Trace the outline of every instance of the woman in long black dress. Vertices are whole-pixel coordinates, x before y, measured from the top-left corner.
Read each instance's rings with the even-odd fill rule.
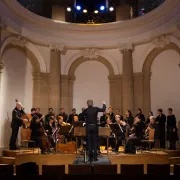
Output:
[[[175,150],[176,148],[176,141],[179,139],[178,136],[176,124],[176,118],[174,114],[171,113],[173,112],[172,108],[168,108],[167,124],[167,139],[170,143],[170,145],[169,149],[171,149]]]

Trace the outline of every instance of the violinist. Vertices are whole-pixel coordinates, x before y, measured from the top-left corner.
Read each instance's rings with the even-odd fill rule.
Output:
[[[42,132],[42,129],[41,131],[43,124],[42,118],[41,120],[36,114],[34,117],[33,115],[33,117],[30,124],[31,134],[31,140],[35,141],[35,147],[39,147],[41,150],[41,154],[45,154],[45,149],[44,149],[42,140],[41,136],[42,136],[44,132]]]
[[[36,115],[40,118],[42,118],[43,115],[40,113],[40,108],[37,108],[36,111]]]
[[[119,128],[119,131],[117,131],[116,136],[117,141],[114,151],[116,153],[118,153],[119,146],[122,146],[122,141],[125,140],[126,126],[128,125],[124,122],[123,124],[120,116],[121,115],[117,115],[115,116],[116,124],[118,124]]]
[[[11,121],[12,134],[10,140],[9,147],[10,145],[9,149],[12,150],[16,150],[18,149],[16,145],[17,135],[18,137],[19,128],[22,124],[28,121],[27,119],[22,119],[22,117],[24,114],[24,112],[22,108],[22,104],[20,102],[16,102],[16,107],[13,109],[12,114],[12,123]]]
[[[140,115],[136,116],[136,117],[134,121],[133,126],[131,130],[131,134],[132,133],[127,140],[125,148],[125,153],[135,154],[136,152],[136,148],[134,147],[140,145],[140,141],[143,137],[144,133],[144,129],[145,125],[143,117]]]
[[[48,122],[49,120],[49,123],[45,125],[45,130],[47,134],[49,142],[50,142],[51,148],[54,148],[55,146],[55,144],[52,136],[53,134],[53,128],[55,127],[54,123],[55,125],[55,120],[54,116],[50,116]]]

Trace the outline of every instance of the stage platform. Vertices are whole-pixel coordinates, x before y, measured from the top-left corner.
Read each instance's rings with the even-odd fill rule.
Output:
[[[73,154],[49,154],[43,155],[39,154],[37,150],[33,151],[29,150],[14,151],[4,150],[0,162],[2,164],[13,164],[17,165],[28,162],[36,162],[39,167],[39,173],[42,174],[42,165],[65,165],[65,170],[67,174],[68,172],[68,164],[72,164],[76,161],[79,156],[80,155],[75,153]],[[104,153],[103,153],[99,156],[99,160],[98,164],[105,164],[102,162],[108,162],[111,164],[117,164],[117,172],[119,173],[121,172],[120,167],[121,164],[144,164],[144,172],[146,175],[147,171],[147,164],[168,164],[169,162],[169,156],[168,152],[164,152],[159,150],[157,151],[140,151],[133,155],[121,153],[117,154],[114,154],[110,152],[108,155]],[[83,164],[83,156],[80,156],[81,160],[81,164]],[[106,159],[106,161],[103,160]]]

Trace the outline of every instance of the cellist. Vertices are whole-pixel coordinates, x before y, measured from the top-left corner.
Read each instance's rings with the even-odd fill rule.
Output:
[[[12,150],[16,150],[18,149],[16,145],[17,135],[18,137],[19,128],[22,124],[28,122],[28,120],[26,119],[22,119],[22,117],[24,114],[24,112],[22,108],[22,104],[20,102],[16,102],[16,107],[13,109],[12,114],[12,123],[11,121],[12,134],[10,140],[9,147],[10,145],[9,149]]]
[[[31,136],[31,140],[35,141],[35,146],[40,148],[41,150],[41,154],[45,154],[45,149],[43,145],[42,138],[41,138],[44,132],[41,130],[43,125],[43,120],[41,119],[36,115],[34,115],[31,121],[30,126],[31,131],[32,129]]]

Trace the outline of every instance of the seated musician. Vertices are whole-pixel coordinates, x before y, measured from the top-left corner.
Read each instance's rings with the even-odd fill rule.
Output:
[[[52,136],[53,134],[53,128],[55,127],[54,123],[55,125],[55,120],[54,116],[50,116],[49,119],[49,123],[45,125],[45,130],[47,134],[48,138],[49,141],[52,148],[56,147],[55,146],[55,144]]]
[[[115,148],[115,136],[111,131],[111,136],[109,136],[109,144],[113,151]],[[105,127],[111,127],[108,125],[113,124],[111,119],[109,117],[106,121]],[[108,143],[104,141],[104,144]]]
[[[30,124],[31,134],[31,140],[35,141],[35,147],[39,147],[41,149],[41,153],[44,154],[45,154],[45,150],[43,146],[43,143],[41,137],[44,132],[43,133],[41,129],[43,124],[42,118],[41,121],[38,116],[33,116],[33,117]]]
[[[150,116],[150,118],[149,116],[150,122],[148,126],[145,131],[145,135],[144,138],[148,140],[149,138],[149,132],[151,129],[155,129],[155,134],[154,134],[156,138],[157,130],[157,125],[155,121],[156,121],[156,118],[154,116]]]
[[[119,131],[117,131],[116,136],[117,141],[116,144],[114,152],[117,153],[120,145],[121,147],[122,145],[122,141],[125,140],[126,132],[126,126],[127,126],[129,125],[121,120],[121,116],[120,115],[116,115],[115,118],[116,122],[119,126]]]
[[[42,118],[43,115],[40,113],[40,108],[37,108],[36,111],[36,115],[40,118]]]
[[[125,147],[125,153],[135,154],[136,152],[136,146],[139,146],[140,145],[140,141],[143,137],[144,133],[144,130],[145,124],[142,118],[142,116],[138,115],[137,115],[134,121],[133,126],[131,130],[131,134],[132,133],[127,140]]]

